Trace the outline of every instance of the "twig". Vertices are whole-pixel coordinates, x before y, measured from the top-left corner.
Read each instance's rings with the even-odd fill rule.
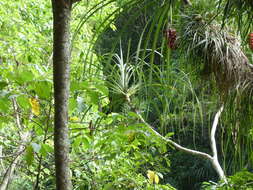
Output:
[[[39,162],[38,169],[37,167],[38,172],[36,176],[36,180],[34,186],[34,190],[35,190],[39,189],[40,179],[41,169],[42,171],[41,166],[42,168],[42,158],[43,160],[42,154],[39,158]],[[45,143],[47,139],[48,131],[50,125],[50,121],[52,108],[51,99],[50,104],[50,105],[47,117],[46,126],[46,127],[43,139],[43,143]]]
[[[30,132],[26,132],[24,133],[19,133],[21,141],[20,145],[19,146],[17,151],[16,156],[10,165],[7,169],[2,180],[2,182],[0,185],[0,190],[6,190],[12,176],[16,167],[18,164],[20,158],[25,149],[26,144],[28,141],[31,135]],[[18,110],[18,105],[15,98],[12,99],[13,106],[16,122],[18,129],[18,131],[21,131],[23,128]]]
[[[25,147],[24,143],[23,145],[22,143],[19,147],[17,152],[21,153],[17,155],[8,168],[5,173],[1,184],[0,185],[0,190],[6,190],[9,183],[10,179],[11,178],[16,167],[19,161],[19,159],[24,151]],[[30,135],[30,133],[28,132],[22,135],[22,140],[23,142],[27,141]]]
[[[4,156],[0,156],[0,159],[3,159],[13,157],[23,153],[25,149],[19,152],[14,153],[9,155]]]

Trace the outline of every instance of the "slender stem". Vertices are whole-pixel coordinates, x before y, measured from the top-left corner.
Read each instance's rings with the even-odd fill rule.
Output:
[[[17,155],[11,163],[7,169],[5,173],[2,181],[0,185],[0,190],[7,190],[8,185],[16,167],[19,161],[19,159],[21,155],[22,152],[24,152],[24,146],[22,145],[20,145],[18,149],[18,153],[19,152],[21,153]]]
[[[14,155],[15,155],[15,157],[10,165],[7,169],[0,185],[0,190],[7,190],[8,185],[18,164],[20,160],[20,158],[25,149],[26,144],[28,141],[31,135],[30,132],[25,132],[23,133],[19,133],[21,141],[19,147],[18,145],[18,149]],[[18,129],[20,130],[24,129],[23,128],[18,110],[18,106],[16,100],[13,98],[12,100],[14,113],[17,126]]]
[[[36,174],[36,179],[34,187],[34,190],[39,190],[40,188],[39,189],[40,178],[42,163],[42,158],[43,160],[42,154],[39,158],[39,163],[37,171],[38,171],[37,176]],[[43,139],[43,144],[45,143],[47,139],[48,131],[50,123],[49,120],[50,122],[51,117],[50,117],[51,115],[52,105],[50,100],[50,105],[49,110],[47,115],[46,126],[46,127]]]

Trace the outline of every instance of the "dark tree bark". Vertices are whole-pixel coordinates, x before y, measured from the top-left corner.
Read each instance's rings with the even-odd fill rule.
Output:
[[[72,188],[69,165],[69,149],[68,126],[68,104],[69,92],[70,70],[70,28],[71,6],[71,0],[52,0],[53,14],[53,24],[54,30],[53,39],[53,66],[54,88],[55,113],[54,118],[54,147],[55,157],[56,179],[56,190],[71,190]]]

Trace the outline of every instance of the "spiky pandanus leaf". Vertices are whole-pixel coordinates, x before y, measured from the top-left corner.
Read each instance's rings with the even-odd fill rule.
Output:
[[[223,19],[223,23],[224,25],[226,21],[231,18],[234,18],[238,25],[238,30],[242,33],[245,38],[253,26],[253,21],[252,23],[253,17],[253,1],[251,0],[219,0],[219,3],[225,5],[223,11],[223,15],[224,15]]]
[[[182,23],[182,32],[180,42],[181,47],[188,57],[188,63],[197,69],[201,75],[206,77],[211,81],[214,79],[219,90],[221,98],[226,104],[226,112],[224,112],[223,121],[226,127],[226,134],[223,138],[224,142],[223,147],[226,153],[224,153],[224,165],[226,165],[228,161],[232,161],[236,167],[230,169],[231,173],[246,166],[252,151],[252,138],[247,135],[252,128],[251,124],[253,120],[252,116],[252,105],[253,101],[252,97],[253,81],[253,68],[249,60],[244,54],[239,37],[231,33],[228,28],[222,28],[222,25],[214,21],[209,22],[200,15],[196,14],[192,14],[190,15],[184,16]],[[229,150],[233,150],[233,160],[228,160],[229,154]]]
[[[188,57],[191,57],[190,62],[195,65],[199,67],[203,74],[209,77],[214,76],[216,82],[218,87],[223,95],[227,95],[231,90],[236,89],[245,89],[249,89],[253,87],[253,65],[251,65],[248,59],[245,55],[241,47],[241,43],[238,36],[231,33],[225,29],[221,29],[221,25],[213,22],[209,23],[202,18],[202,16],[197,14],[191,15],[185,15],[183,19],[181,39],[180,40],[182,49],[187,52]]]

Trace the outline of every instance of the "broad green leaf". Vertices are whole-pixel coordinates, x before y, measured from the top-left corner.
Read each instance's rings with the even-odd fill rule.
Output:
[[[78,138],[77,136],[74,140],[73,146],[72,146],[77,152],[80,147],[81,141],[82,141],[82,137],[80,135]]]
[[[86,93],[87,101],[86,99],[87,103],[93,104],[94,105],[98,105],[99,103],[99,93],[95,91],[91,90],[88,90],[87,88]]]
[[[70,85],[70,91],[73,92],[77,90],[84,90],[85,88],[86,83],[84,82],[72,81]]]
[[[100,93],[104,96],[108,96],[109,94],[109,90],[108,89],[105,85],[97,84],[96,83],[95,88],[100,92],[102,92]]]
[[[79,83],[76,81],[71,81],[70,86],[70,91],[73,92],[77,90],[79,90]]]
[[[114,190],[113,185],[112,183],[107,183],[104,188],[104,190]]]
[[[49,154],[47,153],[52,153],[53,151],[53,147],[48,144],[42,144],[41,146],[40,153],[43,154],[41,155],[45,157]]]
[[[174,132],[171,132],[167,133],[165,137],[170,137],[174,135]]]
[[[16,71],[17,77],[16,79],[19,84],[21,83],[22,84],[26,82],[32,81],[34,78],[34,76],[32,72],[33,71],[27,70],[24,69],[23,71],[17,72]]]
[[[0,127],[1,129],[1,124],[11,122],[13,121],[8,117],[4,116],[0,116]]]
[[[137,114],[134,112],[128,112],[128,115],[131,117],[135,118],[139,118],[138,114]]]
[[[75,139],[73,144],[73,148],[77,150],[78,150],[78,147],[79,149],[81,145],[82,147],[82,148],[86,150],[87,149],[90,147],[90,139],[85,135],[81,136],[80,136],[76,138]]]
[[[77,106],[77,102],[75,98],[70,98],[69,101],[69,108],[70,114],[74,111]]]
[[[11,81],[13,81],[21,85],[27,82],[29,82],[33,80],[34,78],[34,76],[32,72],[33,71],[27,70],[23,68],[24,69],[18,69],[13,72],[11,71],[7,74],[7,78]]]
[[[33,163],[34,159],[34,153],[33,148],[30,144],[28,147],[27,145],[25,156],[25,160],[28,166],[29,166]]]
[[[4,81],[0,81],[0,89],[1,91],[4,87],[8,86],[8,83]]]
[[[49,99],[51,95],[52,89],[52,82],[50,81],[45,80],[43,81],[36,81],[34,85],[34,89],[36,93],[39,97],[39,98],[44,99]]]
[[[86,150],[87,149],[89,149],[90,145],[90,140],[87,136],[83,138],[82,141],[83,148]]]
[[[8,112],[11,107],[11,103],[9,99],[6,97],[1,97],[0,100],[0,112],[6,113],[7,112]]]
[[[136,132],[132,130],[127,130],[127,132],[126,130],[124,134],[127,136],[128,142],[132,142],[135,138],[136,136]]]
[[[23,95],[19,96],[15,99],[17,99],[17,103],[20,104],[18,105],[24,109],[29,109],[31,106],[29,102],[29,100],[27,96],[26,95]]]

